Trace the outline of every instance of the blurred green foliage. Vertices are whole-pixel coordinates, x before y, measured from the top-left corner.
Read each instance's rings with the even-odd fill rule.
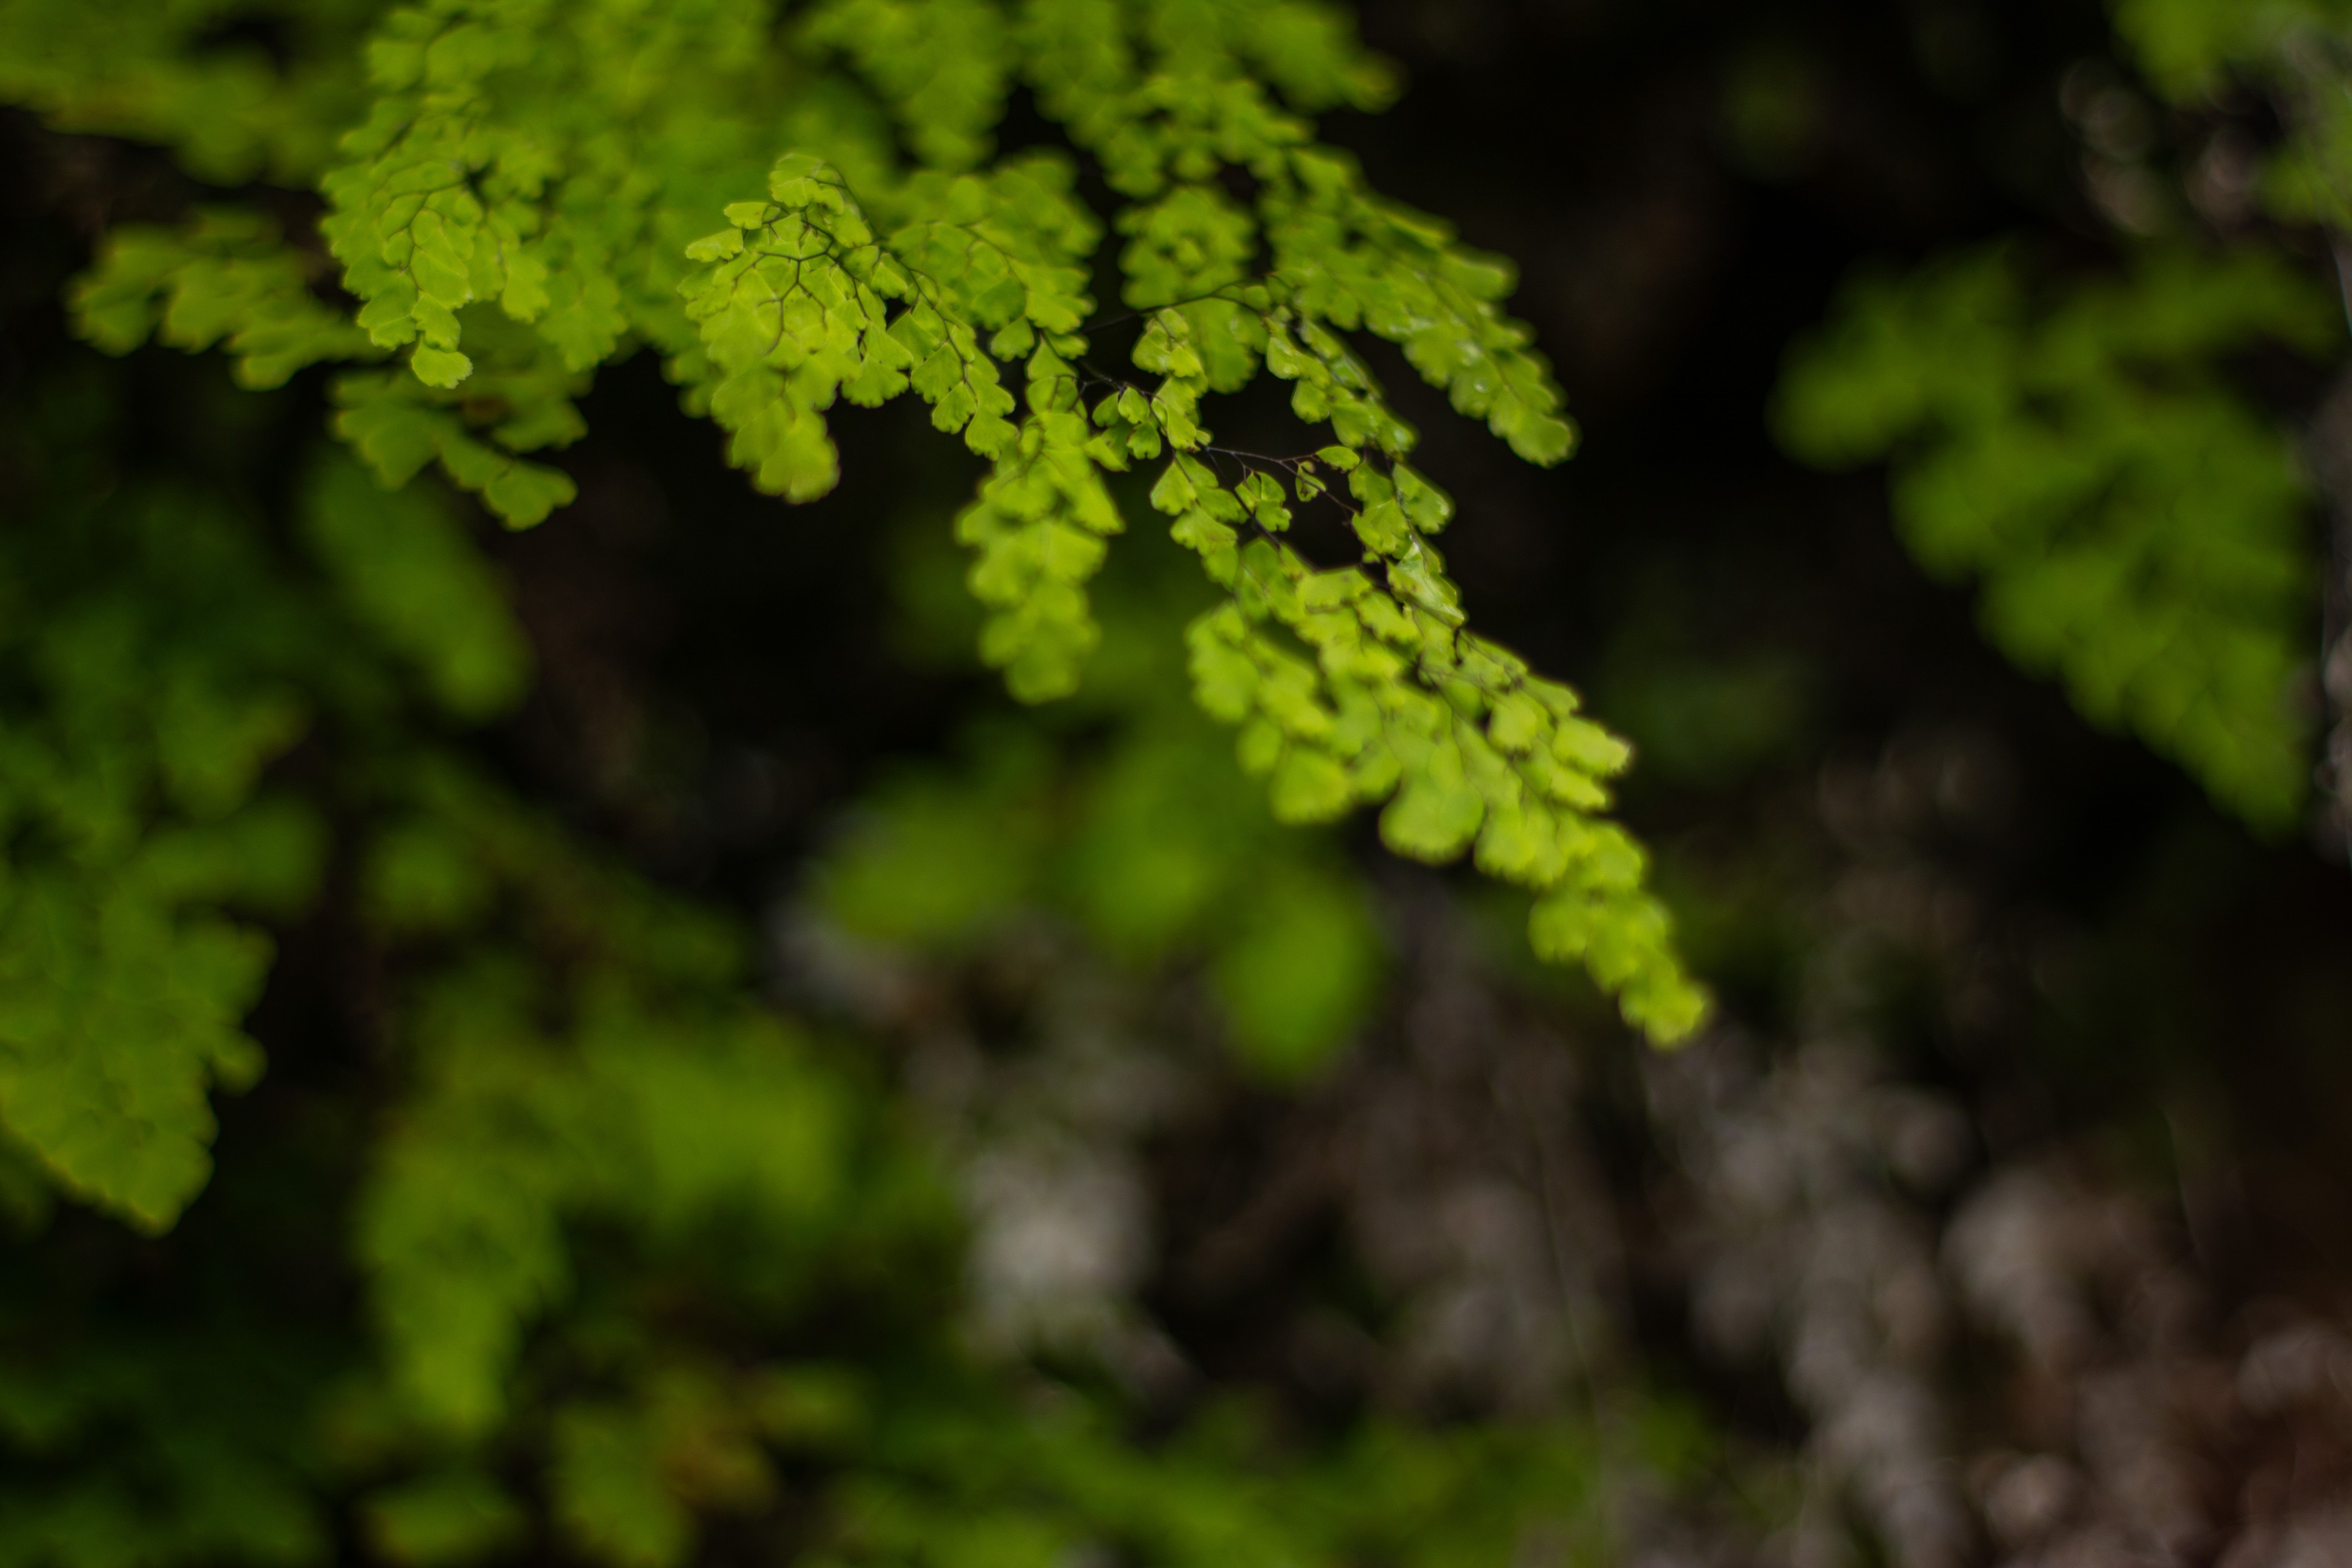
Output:
[[[2260,69],[2279,65],[2278,56],[2300,40],[2324,47],[2330,33],[2352,22],[2352,10],[2336,0],[2119,0],[2114,7],[2116,30],[2153,80],[2171,97],[2184,98],[2220,87],[2232,68]]]
[[[2352,10],[2338,0],[2121,0],[2115,9],[2117,30],[2154,85],[2173,102],[2189,109],[2207,108],[2242,87],[2252,87],[2271,100],[2285,132],[2264,149],[2256,195],[2269,215],[2290,223],[2322,225],[2340,237],[2352,219],[2352,100],[2344,89],[2348,60],[2352,60]]]
[[[671,1568],[706,1556],[714,1531],[754,1528],[799,1562],[1046,1567],[1089,1542],[1150,1564],[1608,1561],[1604,1477],[1671,1466],[1578,1423],[1436,1431],[1381,1425],[1320,1440],[1215,1407],[1167,1439],[1130,1438],[1116,1396],[971,1359],[958,1329],[959,1205],[862,1052],[806,1035],[761,1000],[745,931],[625,873],[466,758],[463,730],[519,700],[530,662],[493,572],[442,497],[383,491],[339,456],[320,457],[277,518],[236,479],[158,469],[119,482],[106,375],[12,413],[21,526],[0,532],[0,570],[23,614],[1,660],[16,759],[7,907],[79,963],[116,965],[120,984],[52,961],[12,977],[5,1184],[16,1230],[0,1247],[0,1564],[35,1568],[332,1561],[349,1529],[368,1558],[417,1568],[558,1556],[617,1568]],[[950,943],[1042,901],[1137,965],[1189,955],[1208,967],[1247,1059],[1277,1077],[1322,1061],[1367,1003],[1380,958],[1361,891],[1331,845],[1276,826],[1144,624],[1071,723],[1110,727],[1068,763],[1034,729],[982,732],[975,769],[882,789],[824,866],[825,900],[842,921],[906,944]],[[186,1222],[160,1241],[47,1205],[41,1175],[149,1232],[168,1225],[205,1175],[214,1131],[205,1089],[247,1085],[264,1064],[239,1026],[268,951],[261,924],[338,907],[371,983],[365,1063],[303,1062]],[[57,1017],[80,1029],[57,1055],[139,1112],[78,1143],[34,1026]],[[205,942],[238,956],[194,1002],[131,984]],[[176,1005],[177,1035],[130,1009]],[[1317,965],[1322,984],[1285,984],[1289,965]]]
[[[1204,973],[1237,1058],[1276,1080],[1302,1078],[1328,1062],[1376,1001],[1382,944],[1357,873],[1326,831],[1285,827],[1232,763],[1230,741],[1190,703],[1177,635],[1204,597],[1173,551],[1143,546],[1123,558],[1102,585],[1108,640],[1068,703],[981,720],[967,733],[960,764],[904,774],[872,791],[814,873],[819,908],[849,935],[919,952],[951,953],[1024,918],[1059,919],[1133,973],[1196,966]],[[915,542],[900,553],[901,638],[910,647],[968,648],[954,634],[965,602],[940,589],[954,564],[943,553]]]
[[[2292,439],[2231,383],[2228,358],[2273,341],[2314,354],[2337,342],[2334,301],[2299,272],[2265,253],[2149,255],[2126,278],[2062,285],[2039,280],[2013,247],[2000,247],[1899,276],[1861,279],[1850,287],[1822,332],[1793,352],[1776,409],[1780,436],[1794,453],[1828,467],[1889,458],[1897,525],[1922,564],[1943,575],[1980,579],[1984,624],[1994,641],[2026,668],[2059,676],[2077,707],[2096,723],[2127,727],[2188,769],[2222,804],[2268,829],[2292,822],[2309,786],[2310,723],[2293,693],[2316,604],[2307,520],[2312,499]]]
[[[1993,640],[2025,668],[2059,676],[2078,709],[2098,724],[2127,728],[2189,770],[2221,805],[2265,830],[2291,824],[2308,794],[2314,751],[2304,672],[2319,600],[2311,521],[2316,506],[2294,434],[2251,395],[2242,363],[2270,343],[2316,360],[2341,352],[2343,300],[2271,226],[2211,249],[2122,241],[2118,277],[2059,279],[2005,244],[1852,281],[1823,330],[1792,352],[1775,405],[1777,433],[1792,454],[1825,467],[1888,460],[1898,527],[1930,571],[1982,580],[1984,624]],[[2206,113],[2251,87],[2275,109],[2282,132],[2261,151],[2253,206],[2272,225],[2324,226],[2340,264],[2352,187],[2352,12],[2334,0],[2119,0],[2114,14],[2121,53],[2175,106]]]

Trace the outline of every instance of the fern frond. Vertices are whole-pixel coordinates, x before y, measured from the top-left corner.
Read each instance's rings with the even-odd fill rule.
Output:
[[[2127,727],[2190,772],[2222,804],[2265,828],[2289,823],[2308,788],[2308,727],[2291,697],[2313,585],[2301,539],[2308,489],[2290,439],[2234,393],[2218,369],[2221,356],[2267,337],[2314,349],[2334,336],[2326,297],[2266,258],[2156,257],[2131,278],[2057,291],[2035,288],[2016,256],[2000,249],[1954,260],[1907,279],[1855,284],[1822,335],[1794,356],[1780,395],[1778,423],[1790,449],[1825,466],[1891,458],[1896,519],[1912,550],[1932,571],[1981,579],[1988,633],[2023,666],[2059,676],[2076,705],[2097,723]]]
[[[627,0],[415,0],[383,14],[367,49],[373,98],[319,182],[331,207],[320,226],[359,310],[335,321],[295,257],[259,234],[124,239],[83,291],[84,331],[119,352],[155,327],[184,348],[225,340],[255,380],[319,360],[399,360],[336,379],[337,429],[391,487],[433,464],[514,526],[533,525],[572,499],[570,479],[530,456],[583,433],[575,404],[595,367],[648,345],[761,489],[805,501],[837,483],[833,411],[913,393],[992,469],[955,531],[977,553],[969,581],[989,611],[982,649],[1024,700],[1067,694],[1100,635],[1086,590],[1122,522],[1108,475],[1163,462],[1152,500],[1231,598],[1195,655],[1258,671],[1246,700],[1209,680],[1202,700],[1243,726],[1243,754],[1287,818],[1326,818],[1353,803],[1385,803],[1389,842],[1424,859],[1462,854],[1541,896],[1534,933],[1545,955],[1581,962],[1654,1038],[1687,1034],[1705,1005],[1675,961],[1631,842],[1600,818],[1621,748],[1577,711],[1573,696],[1472,635],[1433,544],[1453,503],[1406,460],[1415,440],[1353,344],[1360,333],[1397,344],[1414,371],[1531,463],[1567,457],[1575,433],[1529,330],[1505,311],[1511,269],[1460,244],[1446,225],[1373,193],[1350,158],[1318,142],[1308,113],[1384,101],[1391,78],[1328,6],[1220,0],[835,0],[783,30],[764,0],[708,0],[653,8]],[[1205,404],[1266,374],[1286,382],[1316,458],[1255,458],[1213,448]],[[991,132],[1017,79],[1120,197],[1106,216],[1079,199],[1078,163],[1053,150],[990,160]],[[1320,573],[1281,542],[1290,505],[1344,496],[1361,558]],[[1106,231],[1119,235],[1124,302],[1143,316],[1130,378],[1097,362],[1123,317],[1097,318],[1090,269]],[[1363,597],[1307,607],[1307,580]]]

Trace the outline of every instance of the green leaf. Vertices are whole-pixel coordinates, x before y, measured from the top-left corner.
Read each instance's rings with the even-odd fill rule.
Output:
[[[1353,790],[1346,769],[1339,760],[1325,751],[1304,745],[1286,746],[1271,779],[1272,806],[1276,818],[1286,823],[1315,823],[1338,819],[1353,805]]]
[[[417,379],[429,386],[443,388],[454,387],[472,374],[473,362],[463,353],[432,347],[418,347],[411,355],[410,365]]]
[[[260,1072],[260,1054],[240,1030],[244,1013],[257,997],[271,949],[264,937],[215,919],[182,920],[131,879],[107,889],[18,872],[0,902],[0,1120],[68,1192],[116,1212],[144,1230],[159,1231],[170,1226],[207,1179],[215,1122],[205,1095],[212,1081],[242,1088]]]

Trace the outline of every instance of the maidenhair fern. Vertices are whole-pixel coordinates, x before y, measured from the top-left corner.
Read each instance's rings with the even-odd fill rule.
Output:
[[[340,457],[305,481],[304,530],[326,594],[271,558],[237,507],[170,486],[110,493],[66,462],[47,486],[20,489],[21,521],[0,564],[0,593],[38,615],[15,615],[0,651],[9,697],[0,746],[0,826],[10,850],[0,898],[0,1125],[58,1188],[151,1230],[167,1227],[208,1178],[215,1120],[207,1091],[247,1086],[264,1065],[243,1024],[268,974],[271,945],[257,921],[306,907],[323,872],[328,828],[320,801],[271,789],[264,770],[318,729],[379,730],[414,683],[431,705],[468,719],[488,716],[518,697],[528,665],[502,598],[454,520],[420,495],[390,496]],[[97,434],[65,424],[46,434],[61,452],[76,452]]]
[[[2314,349],[2332,340],[2331,302],[2301,277],[2258,252],[2221,259],[2179,254],[2153,258],[2134,278],[2058,289],[2035,286],[2020,257],[2002,247],[1896,279],[1866,279],[1851,288],[1826,330],[1794,355],[1778,409],[1783,438],[1799,455],[1830,466],[1892,456],[1895,517],[1913,552],[1934,572],[1981,579],[1983,620],[1993,640],[2026,668],[2060,676],[2076,707],[2096,722],[2129,728],[2192,773],[2219,801],[2265,827],[2290,823],[2307,789],[2311,737],[2293,688],[2315,595],[2305,533],[2310,497],[2291,440],[2228,383],[2221,359],[2268,338]]]
[[[319,619],[292,601],[266,616],[222,616],[215,605],[238,603],[260,567],[231,516],[160,493],[71,506],[6,560],[0,588],[16,606],[40,605],[37,618],[16,614],[1,653],[15,679],[0,742],[0,827],[12,846],[0,899],[0,1124],[62,1190],[152,1229],[166,1226],[206,1180],[215,1121],[208,1089],[249,1084],[262,1060],[241,1026],[268,972],[270,942],[235,912],[298,903],[317,874],[321,826],[308,808],[259,789],[261,769],[301,737],[314,712],[295,674],[313,646]]]
[[[2120,0],[2114,9],[2122,51],[2157,92],[2194,114],[2266,99],[2283,131],[2262,153],[2242,218],[2263,223],[2229,248],[2116,235],[2124,266],[2063,286],[2007,248],[1937,258],[1906,276],[1870,276],[1850,286],[1830,326],[1792,355],[1776,413],[1782,440],[1800,458],[1828,466],[1890,458],[1896,518],[1915,552],[1932,571],[1981,579],[1987,630],[2021,665],[2061,677],[2076,706],[2097,723],[2128,728],[2188,770],[2222,806],[2271,831],[2293,822],[2312,784],[2309,626],[2317,620],[2316,564],[2306,541],[2316,498],[2284,422],[2255,401],[2231,362],[2270,342],[2312,355],[2340,344],[2343,301],[2279,250],[2277,226],[2321,226],[2342,275],[2352,213],[2352,10],[2337,0]]]
[[[1277,1444],[1227,1414],[1148,1447],[1123,1436],[1115,1404],[1076,1386],[1042,1405],[955,1348],[959,1223],[950,1192],[865,1053],[833,1049],[785,1022],[760,993],[746,932],[629,876],[465,757],[462,729],[509,710],[530,678],[526,647],[497,582],[436,484],[389,494],[341,452],[305,459],[288,484],[235,431],[258,403],[203,367],[173,367],[205,464],[261,470],[267,502],[151,449],[127,466],[99,411],[122,400],[65,381],[6,397],[0,451],[16,525],[0,536],[0,1563],[33,1568],[321,1563],[353,1550],[401,1568],[449,1568],[557,1555],[602,1568],[679,1568],[755,1536],[805,1563],[1049,1562],[1092,1551],[1169,1567],[1511,1561],[1529,1540],[1606,1552],[1609,1479],[1650,1470],[1579,1421],[1439,1433],[1372,1426],[1346,1446]],[[297,1017],[277,1091],[211,1169],[215,1090],[241,1089],[263,1065],[242,1026],[269,956],[263,927],[333,924],[367,1002],[354,1049]],[[1114,798],[1169,766],[1118,760],[1079,832],[1078,903],[1136,874],[1148,834]],[[1105,920],[1139,959],[1204,929],[1213,887]],[[1199,775],[1200,745],[1155,696],[1124,754],[1176,751],[1179,789]],[[48,1214],[58,1191],[150,1233],[168,1229],[211,1174],[204,1215],[163,1237]],[[1255,841],[1191,846],[1229,881],[1266,826]],[[1292,834],[1290,879],[1329,847]],[[1141,688],[1097,681],[1095,711]]]
[[[1376,337],[1530,463],[1564,458],[1574,435],[1527,328],[1504,312],[1510,269],[1460,245],[1444,224],[1381,198],[1304,115],[1382,102],[1390,82],[1333,13],[1307,0],[841,0],[782,13],[769,0],[433,0],[385,8],[365,26],[365,95],[343,127],[321,83],[356,80],[352,33],[306,15],[292,31],[293,66],[265,89],[188,42],[216,5],[123,23],[140,39],[120,56],[93,47],[87,5],[18,0],[0,10],[0,51],[42,60],[16,93],[54,121],[201,148],[200,174],[271,168],[317,183],[325,250],[240,208],[111,234],[75,300],[90,340],[118,352],[145,338],[227,352],[247,384],[272,385],[306,363],[336,363],[336,431],[393,487],[432,464],[514,526],[537,524],[572,498],[572,480],[541,457],[583,434],[574,401],[600,365],[650,349],[760,489],[800,501],[835,485],[835,405],[876,405],[910,392],[991,470],[955,525],[987,616],[982,651],[1025,700],[1068,693],[1099,637],[1087,585],[1134,511],[1118,475],[1129,470],[1220,592],[1185,635],[1200,705],[1239,731],[1239,754],[1285,821],[1321,822],[1374,804],[1392,848],[1432,862],[1461,857],[1538,895],[1530,934],[1543,956],[1583,964],[1654,1039],[1686,1036],[1705,1005],[1676,961],[1637,845],[1604,816],[1627,748],[1581,713],[1575,694],[1471,631],[1434,542],[1454,503],[1409,461],[1415,432],[1394,413],[1359,347]],[[1266,374],[1289,385],[1298,450],[1258,455],[1218,445],[1206,405]],[[999,155],[992,143],[1010,93],[1024,84],[1065,143]],[[1357,539],[1356,560],[1314,563],[1291,539],[1294,514],[1333,508]],[[252,144],[231,151],[206,115],[233,79],[256,96]],[[1116,242],[1121,300],[1095,299],[1097,252]]]

